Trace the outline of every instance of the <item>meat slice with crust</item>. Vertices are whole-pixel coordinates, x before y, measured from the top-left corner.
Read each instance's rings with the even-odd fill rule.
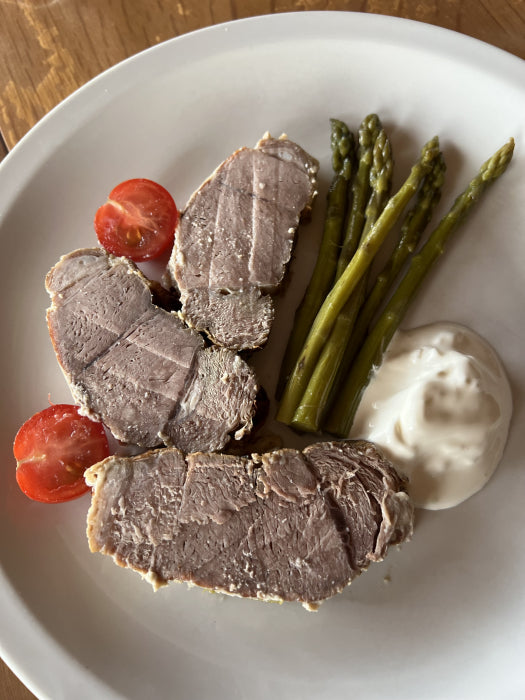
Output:
[[[370,442],[321,442],[302,451],[286,449],[249,457],[204,453],[186,455],[175,449],[161,449],[133,458],[113,456],[87,470],[86,481],[93,489],[87,525],[90,550],[112,556],[117,564],[136,570],[157,588],[175,579],[232,595],[257,599],[301,602],[309,609],[339,592],[374,561],[384,558],[389,546],[410,539],[413,526],[413,506],[406,492],[406,482]]]
[[[250,430],[258,386],[253,371],[240,357],[229,349],[205,347],[202,336],[184,325],[176,313],[170,313],[154,305],[147,280],[133,263],[124,258],[115,257],[97,248],[77,250],[63,257],[46,276],[46,287],[53,301],[47,315],[49,331],[58,360],[74,397],[84,413],[104,423],[119,440],[145,447],[153,447],[161,444],[174,445],[185,451],[221,449],[228,441],[232,432],[238,439]]]
[[[274,316],[273,302],[270,296],[281,284],[291,254],[294,238],[302,213],[309,211],[317,191],[318,162],[285,136],[275,139],[266,134],[254,148],[241,148],[224,161],[191,197],[180,219],[167,272],[168,283],[178,286],[181,294],[182,316],[190,326],[207,333],[214,343],[237,350],[259,347],[266,342]]]

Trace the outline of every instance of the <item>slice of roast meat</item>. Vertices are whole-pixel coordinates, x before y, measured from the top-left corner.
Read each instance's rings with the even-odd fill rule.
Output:
[[[112,556],[118,565],[136,570],[157,588],[175,579],[229,594],[265,600],[297,601],[310,608],[339,592],[373,561],[383,559],[389,546],[410,539],[413,526],[413,506],[405,490],[406,482],[372,444],[363,441],[321,442],[302,451],[286,449],[248,457],[208,453],[184,454],[174,448],[157,450],[132,458],[112,456],[87,470],[86,481],[94,488],[86,526],[90,550]]]
[[[295,234],[302,213],[309,210],[316,194],[318,162],[285,136],[275,139],[267,135],[253,148],[241,148],[224,161],[191,197],[180,219],[167,272],[168,283],[178,286],[181,294],[182,316],[190,326],[207,333],[216,344],[238,350],[259,347],[266,342],[274,316],[273,302],[269,294],[275,292],[282,281],[291,252]]]
[[[240,439],[250,428],[258,388],[252,369],[230,349],[206,347],[201,336],[184,325],[176,313],[167,312],[154,305],[147,280],[132,262],[106,254],[101,248],[76,250],[63,257],[46,276],[46,287],[53,301],[47,315],[49,331],[58,360],[74,397],[84,413],[104,423],[118,440],[146,447],[153,447],[163,443],[176,446],[185,451],[218,450],[226,444],[232,432]]]

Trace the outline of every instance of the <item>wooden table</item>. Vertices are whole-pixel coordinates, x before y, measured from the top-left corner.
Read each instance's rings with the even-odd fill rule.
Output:
[[[209,0],[205,3],[198,0],[0,0],[0,39],[1,55],[0,86],[0,160],[35,123],[60,101],[95,75],[129,56],[170,38],[203,27],[238,18],[273,13],[310,10],[339,10],[377,13],[413,19],[462,32],[497,46],[525,59],[525,0],[393,0]],[[34,697],[3,663],[0,667],[0,700],[20,700]]]

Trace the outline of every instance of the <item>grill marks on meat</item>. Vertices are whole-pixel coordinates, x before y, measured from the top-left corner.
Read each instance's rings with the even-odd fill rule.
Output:
[[[296,144],[285,137],[277,139],[266,136],[252,149],[242,147],[222,163],[191,197],[181,218],[175,237],[175,244],[168,267],[168,278],[181,292],[182,316],[189,325],[208,334],[216,344],[238,350],[259,347],[266,341],[274,316],[273,302],[268,294],[275,292],[282,280],[290,257],[295,233],[302,213],[310,208],[316,192],[317,162]]]
[[[174,445],[185,451],[222,449],[233,430],[238,438],[250,429],[257,387],[255,378],[249,366],[229,349],[205,348],[202,337],[184,325],[176,314],[167,312],[153,305],[148,282],[132,263],[123,258],[116,258],[99,249],[82,249],[64,256],[47,275],[46,286],[53,302],[47,313],[49,332],[59,361],[74,397],[86,414],[104,422],[118,440],[147,447],[161,444]]]
[[[405,481],[369,442],[320,442],[300,452],[291,448],[249,457],[204,453],[184,455],[176,449],[163,449],[132,458],[111,457],[86,471],[86,481],[94,487],[87,528],[90,549],[112,556],[119,565],[137,570],[157,588],[172,580],[183,581],[210,589],[249,598],[297,601],[309,608],[339,592],[373,561],[383,559],[389,546],[411,538],[414,510],[405,489]]]

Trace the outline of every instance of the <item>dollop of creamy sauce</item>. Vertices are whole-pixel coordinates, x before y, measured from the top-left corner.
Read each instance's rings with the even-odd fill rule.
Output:
[[[356,416],[350,437],[367,439],[377,444],[400,471],[409,478],[408,490],[416,506],[429,509],[441,509],[455,506],[481,489],[491,477],[500,461],[506,442],[512,411],[511,389],[502,364],[492,347],[480,336],[464,326],[452,323],[437,323],[408,331],[398,331],[392,340],[382,363],[365,391]]]

